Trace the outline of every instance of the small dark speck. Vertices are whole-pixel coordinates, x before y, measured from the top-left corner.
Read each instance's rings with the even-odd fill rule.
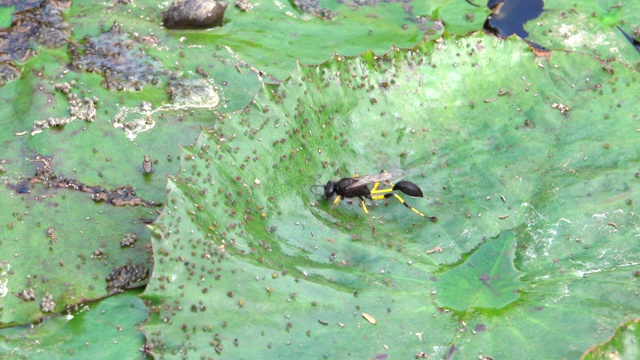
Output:
[[[540,311],[546,308],[543,306],[536,306],[529,310],[529,312],[535,312]]]
[[[487,330],[487,329],[486,325],[482,324],[477,324],[474,329],[477,332],[483,331]]]
[[[19,194],[26,194],[30,193],[30,190],[28,185],[26,184],[22,184],[17,186],[16,185],[15,192]]]

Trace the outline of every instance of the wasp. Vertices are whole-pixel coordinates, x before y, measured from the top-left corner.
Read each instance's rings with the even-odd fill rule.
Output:
[[[415,183],[404,180],[397,182],[395,185],[391,182],[402,178],[404,174],[400,171],[396,171],[388,172],[384,170],[377,174],[362,176],[355,175],[354,177],[347,178],[343,178],[337,181],[329,180],[324,187],[324,195],[327,200],[331,199],[335,194],[336,198],[333,202],[333,207],[337,206],[343,198],[359,198],[361,201],[361,205],[368,218],[375,233],[375,225],[365,203],[365,199],[373,200],[382,200],[394,197],[404,205],[418,215],[433,221],[438,219],[434,216],[427,216],[406,202],[401,196],[396,193],[398,191],[413,197],[424,197],[423,192]],[[374,184],[372,188],[368,188],[370,184]]]

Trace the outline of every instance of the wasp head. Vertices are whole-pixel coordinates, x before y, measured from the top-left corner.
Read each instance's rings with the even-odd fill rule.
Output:
[[[329,180],[324,187],[324,195],[326,199],[328,199],[332,197],[334,195],[336,186],[336,182]]]

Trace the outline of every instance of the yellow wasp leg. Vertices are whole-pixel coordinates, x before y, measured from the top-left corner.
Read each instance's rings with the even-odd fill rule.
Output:
[[[387,181],[384,182],[388,185],[389,185],[389,188],[381,190],[378,190],[379,185],[380,187],[380,182],[376,182],[373,187],[371,191],[372,194],[377,193],[388,192],[392,191],[393,186],[394,186],[392,182],[387,180]],[[386,175],[386,171],[382,170],[381,173],[385,173]]]
[[[386,192],[388,192],[392,190],[392,185],[390,188],[382,189],[378,189],[379,185],[380,187],[380,182],[376,182],[371,190],[371,193]]]
[[[393,191],[394,184],[389,180],[383,182],[390,187],[383,189],[378,190],[379,185],[380,187],[380,182],[376,182],[373,187],[370,193],[373,195],[374,194],[383,194],[388,193]],[[379,200],[384,199],[384,196],[373,196],[374,200]],[[387,174],[386,170],[382,170],[381,173]]]
[[[338,195],[333,202],[332,209],[336,207],[340,202],[342,198],[342,196]]]
[[[371,193],[374,193],[378,191],[377,189],[380,184],[380,182],[376,182],[373,187],[371,191]]]
[[[372,219],[372,218],[369,213],[364,200],[361,200],[361,204],[364,211],[368,217],[372,226],[372,227],[374,234],[376,230],[375,227],[374,223]]]
[[[399,200],[404,206],[410,209],[415,213],[423,217],[427,218],[431,220],[437,220],[437,217],[433,216],[427,216],[416,209],[404,201],[404,199],[398,195],[394,193],[393,192],[393,196]]]
[[[392,188],[378,189],[374,186],[374,189],[371,190],[371,199],[374,200],[381,200],[386,198],[384,194],[387,194],[393,191],[393,189]]]
[[[376,192],[379,185],[379,182],[376,182],[371,190],[371,194],[372,193]]]

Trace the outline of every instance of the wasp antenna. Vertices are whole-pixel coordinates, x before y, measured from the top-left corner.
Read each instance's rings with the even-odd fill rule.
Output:
[[[310,192],[311,192],[315,195],[324,195],[324,187],[323,185],[317,184],[318,185],[314,185],[310,186]],[[318,191],[314,190],[318,188],[320,188],[322,189],[321,192],[316,192]]]

